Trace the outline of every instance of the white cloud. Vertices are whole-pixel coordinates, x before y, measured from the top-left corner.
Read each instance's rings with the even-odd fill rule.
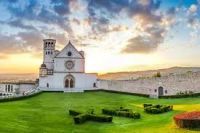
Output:
[[[192,14],[196,13],[198,8],[197,5],[193,4],[189,7],[188,11],[191,15]]]

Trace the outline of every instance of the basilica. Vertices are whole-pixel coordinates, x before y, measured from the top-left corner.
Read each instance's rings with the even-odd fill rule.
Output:
[[[55,50],[56,40],[52,39],[47,39],[43,40],[43,62],[40,67],[39,78],[39,87],[41,90],[48,91],[53,91],[74,92],[82,92],[85,90],[91,89],[95,89],[96,88],[96,84],[97,76],[96,74],[85,73],[85,60],[84,51],[78,51],[70,41],[68,43],[61,51]]]

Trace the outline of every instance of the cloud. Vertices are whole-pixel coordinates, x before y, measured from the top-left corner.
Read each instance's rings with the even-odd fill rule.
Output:
[[[137,23],[136,29],[133,29],[133,31],[138,30],[138,32],[143,34],[139,34],[136,36],[134,36],[128,40],[128,45],[123,48],[122,51],[124,53],[133,53],[137,52],[138,53],[142,53],[149,52],[155,49],[159,46],[159,44],[163,42],[164,38],[161,34],[165,33],[165,27],[161,27],[164,25],[161,25],[163,16],[158,12],[157,12],[160,6],[161,2],[160,0],[122,0],[91,0],[88,5],[88,10],[92,28],[93,32],[97,34],[105,34],[111,32],[115,30],[119,30],[120,29],[116,27],[115,29],[111,28],[111,20],[115,19],[119,19],[121,14],[132,19],[133,23]],[[173,13],[172,9],[169,13]],[[151,25],[155,25],[154,27]]]
[[[24,25],[23,23],[24,19],[26,21],[40,22],[43,23],[47,25],[49,24],[53,24],[58,26],[62,29],[70,33],[72,33],[72,31],[70,27],[68,21],[68,17],[65,15],[68,15],[70,13],[69,8],[69,1],[67,0],[56,0],[46,1],[46,3],[39,0],[37,0],[31,1],[33,0],[21,1],[17,0],[14,2],[5,2],[4,4],[7,8],[11,15],[10,25],[15,26],[22,28],[35,28],[33,27],[28,27],[28,25]]]
[[[9,41],[9,47],[5,46],[1,51],[5,51],[5,47],[10,51],[18,48],[20,51],[40,50],[41,42],[33,40],[41,40],[49,36],[56,39],[58,44],[65,44],[67,38],[79,43],[82,42],[87,43],[91,40],[103,41],[111,32],[125,31],[132,32],[132,36],[128,35],[127,36],[122,43],[122,45],[126,44],[123,48],[121,52],[126,53],[145,53],[154,52],[165,39],[165,35],[171,26],[175,24],[176,6],[163,11],[160,7],[163,1],[159,0],[86,0],[82,1],[78,0],[47,0],[43,1],[37,0],[29,0],[25,1],[21,0],[15,0],[13,1],[4,1],[4,4],[11,16],[8,20],[0,22],[11,27],[16,27],[20,29],[16,35],[6,36]],[[198,8],[196,5],[191,5],[188,10],[191,12],[197,12]],[[5,37],[5,34],[0,34],[1,38]],[[191,18],[190,23],[194,23]],[[5,41],[2,41],[2,45],[4,45]],[[89,47],[92,45],[84,45]],[[33,37],[31,39],[31,33]],[[23,50],[21,50],[22,46]]]
[[[133,31],[137,31],[137,34],[132,37],[128,39],[127,44],[121,51],[123,53],[149,53],[155,51],[160,44],[163,43],[165,37],[164,36],[167,31],[167,27],[173,23],[168,24],[168,25],[162,21],[164,21],[169,20],[169,16],[173,16],[174,13],[175,15],[175,9],[171,8],[165,15],[160,12],[159,14],[158,10],[160,6],[161,2],[159,1],[155,1],[149,0],[148,2],[146,1],[141,1],[137,3],[136,4],[136,5],[129,9],[129,13],[133,18],[136,25],[135,29],[133,29]],[[167,18],[168,15],[168,20]]]
[[[35,52],[39,50],[40,50],[40,46],[43,38],[42,39],[42,35],[38,32],[21,32],[15,35],[5,36],[7,35],[0,35],[0,45],[1,47],[0,52],[6,54],[6,53],[13,54],[25,52]]]
[[[62,15],[66,15],[70,13],[69,5],[69,1],[71,0],[52,0],[51,3],[55,6],[53,7],[55,12],[58,14],[64,16]]]
[[[157,48],[159,44],[163,42],[164,38],[163,35],[165,31],[165,30],[159,27],[150,27],[146,29],[146,32],[149,34],[143,35],[139,35],[128,40],[128,43],[124,49],[122,49],[122,53],[149,53],[153,51]]]
[[[15,50],[15,53],[26,52],[34,52],[42,49],[42,40],[47,37],[51,36],[53,38],[57,39],[57,42],[65,44],[64,43],[64,37],[66,40],[64,33],[65,32],[66,33],[67,32],[70,36],[74,36],[71,28],[69,24],[68,17],[65,16],[70,13],[69,8],[69,1],[67,0],[47,0],[43,2],[44,1],[36,0],[32,1],[32,0],[23,1],[19,0],[14,0],[16,1],[1,1],[0,3],[4,5],[7,9],[7,10],[11,15],[11,17],[7,20],[1,20],[0,23],[10,27],[17,27],[13,30],[17,30],[18,31],[13,34],[5,35],[4,32],[0,33],[0,43],[1,47],[0,51],[4,53],[11,53]]]
[[[188,12],[191,14],[196,13],[198,9],[197,5],[193,4],[189,7]]]
[[[22,29],[29,30],[36,30],[36,28],[34,26],[25,24],[24,23],[22,20],[13,20],[9,22],[1,21],[0,22],[1,24],[5,24],[10,26],[15,27]]]

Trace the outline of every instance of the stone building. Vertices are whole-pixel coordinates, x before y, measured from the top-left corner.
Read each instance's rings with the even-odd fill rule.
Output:
[[[92,89],[96,87],[96,78],[97,80],[96,74],[93,74],[85,73],[85,56],[83,51],[79,51],[74,47],[70,41],[69,42],[61,51],[55,50],[56,40],[50,39],[45,39],[43,43],[43,62],[40,68],[39,83],[39,89],[49,91],[53,91],[74,92],[81,92],[87,89]]]
[[[28,81],[25,81],[21,82],[23,81],[16,82],[8,81],[4,81],[6,82],[1,82],[0,85],[0,96],[12,96],[20,94],[23,94],[30,91],[30,90],[35,89],[36,85],[35,82],[30,81],[26,82]]]

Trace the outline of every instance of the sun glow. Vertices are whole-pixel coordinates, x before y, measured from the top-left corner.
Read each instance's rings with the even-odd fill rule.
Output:
[[[11,54],[13,55],[9,55],[8,58],[4,59],[1,59],[0,62],[1,66],[0,67],[0,73],[38,73],[38,70],[42,60],[42,57],[41,59],[35,58],[33,58],[31,54]]]

